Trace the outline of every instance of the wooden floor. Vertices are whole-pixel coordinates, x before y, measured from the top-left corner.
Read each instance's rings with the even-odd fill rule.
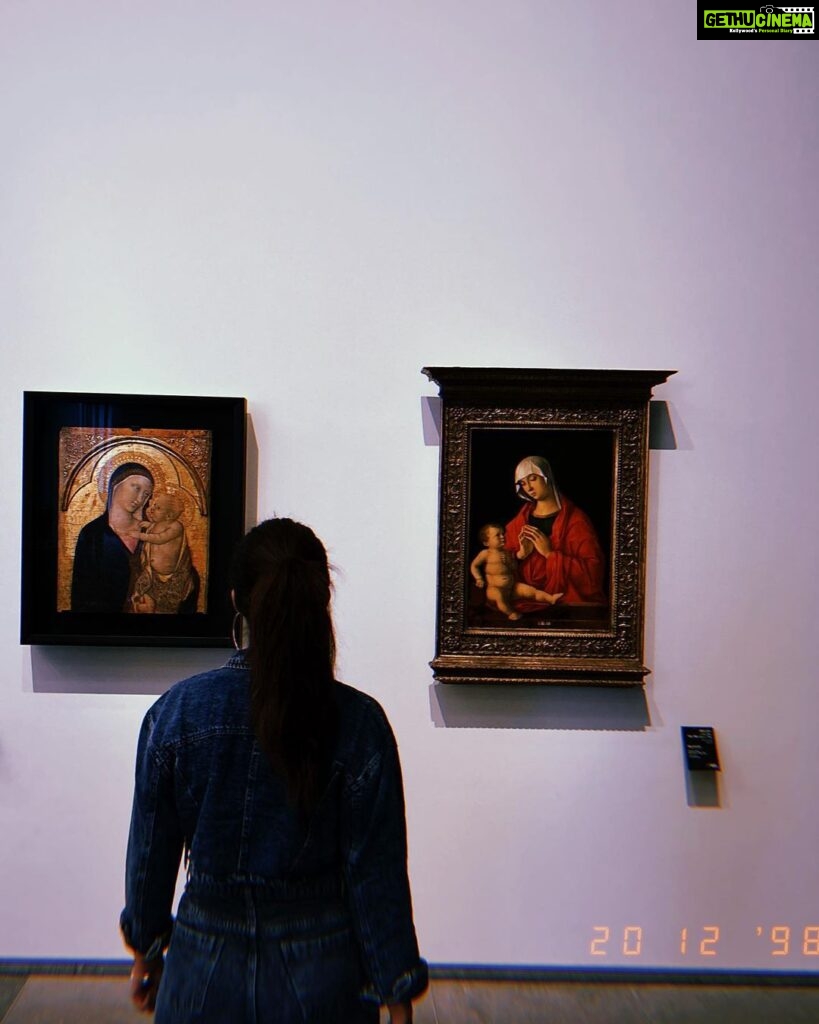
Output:
[[[713,1024],[817,1024],[819,1020],[819,987],[803,985],[683,984],[565,981],[466,981],[434,979],[426,996],[416,1004],[414,1024]],[[123,977],[7,976],[0,976],[0,1021],[4,1024],[135,1024],[148,1019],[133,1012],[127,997],[127,980]]]

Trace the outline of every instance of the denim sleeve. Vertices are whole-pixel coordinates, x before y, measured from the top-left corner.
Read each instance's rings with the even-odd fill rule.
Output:
[[[130,947],[150,959],[160,954],[168,942],[172,924],[171,910],[183,844],[183,837],[176,810],[173,791],[173,771],[168,756],[152,742],[153,722],[150,711],[143,723],[138,742],[134,796],[126,863],[126,904],[120,919],[121,930]]]
[[[373,754],[360,774],[349,781],[348,795],[350,816],[345,871],[345,879],[354,922],[370,984],[368,995],[382,1003],[409,1000],[425,990],[428,983],[427,964],[420,957],[413,923],[411,900],[407,871],[407,842],[402,778],[395,740],[384,719],[385,736],[380,750]]]

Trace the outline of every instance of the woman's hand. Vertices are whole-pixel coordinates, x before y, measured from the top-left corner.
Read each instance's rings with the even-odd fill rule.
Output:
[[[134,963],[130,976],[130,997],[134,1006],[139,1012],[152,1013],[155,1007],[158,989],[163,970],[164,962],[162,958],[147,962],[139,954],[135,954]]]
[[[522,527],[520,535],[520,541],[521,549],[523,549],[524,544],[528,544],[528,550],[526,554],[531,553],[532,547],[545,557],[549,557],[553,550],[550,540],[544,533],[535,527],[528,524]]]
[[[401,1002],[403,1003],[388,1004],[389,1018],[390,1024],[411,1024],[412,1020],[412,1002]]]

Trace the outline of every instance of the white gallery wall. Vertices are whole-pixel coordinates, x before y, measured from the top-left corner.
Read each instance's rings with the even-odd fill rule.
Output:
[[[256,461],[251,500],[260,517],[278,512],[306,520],[325,539],[336,567],[341,677],[376,695],[392,718],[404,761],[416,921],[423,952],[434,963],[819,968],[817,879],[819,556],[817,437],[817,70],[815,42],[696,42],[693,7],[643,3],[425,2],[8,1],[0,5],[0,434],[0,570],[0,958],[106,958],[124,955],[117,931],[136,735],[145,708],[175,679],[222,662],[221,651],[33,648],[18,645],[22,391],[35,390],[246,396]],[[677,448],[651,452],[646,660],[652,670],[644,692],[474,689],[433,686],[438,449],[424,442],[421,399],[437,392],[419,372],[424,364],[678,369],[655,398],[667,400]],[[682,724],[715,726],[724,770],[710,801],[687,788],[680,742]]]

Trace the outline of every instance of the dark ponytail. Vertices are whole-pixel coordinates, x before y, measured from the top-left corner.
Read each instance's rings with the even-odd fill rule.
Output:
[[[284,775],[291,801],[306,814],[319,798],[329,765],[335,731],[335,704],[333,698],[335,643],[330,607],[331,587],[326,551],[311,529],[290,519],[270,519],[251,530],[239,545],[234,560],[232,581],[237,609],[248,620],[250,637],[248,654],[251,676],[251,720],[258,742],[274,769]]]

